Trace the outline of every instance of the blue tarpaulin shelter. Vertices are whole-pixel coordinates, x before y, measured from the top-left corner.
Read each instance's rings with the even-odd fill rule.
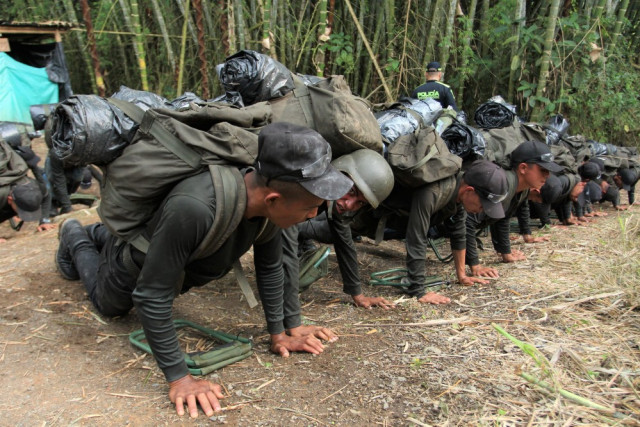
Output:
[[[0,52],[0,121],[31,123],[31,117],[29,111],[30,105],[58,103],[59,99],[59,91],[58,84],[50,81],[45,68],[37,68],[18,62],[5,53]]]

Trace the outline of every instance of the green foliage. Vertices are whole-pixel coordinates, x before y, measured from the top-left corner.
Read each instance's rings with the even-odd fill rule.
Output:
[[[350,37],[340,32],[338,33],[333,33],[325,45],[327,50],[333,53],[333,61],[341,70],[341,74],[349,75],[353,72],[355,65],[355,60],[353,52],[353,44]]]

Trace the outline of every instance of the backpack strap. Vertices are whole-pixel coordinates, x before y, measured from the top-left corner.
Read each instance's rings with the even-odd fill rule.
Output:
[[[226,241],[241,222],[247,205],[247,199],[244,182],[244,178],[238,169],[234,167],[218,165],[209,165],[209,171],[211,175],[216,197],[216,212],[214,221],[207,234],[197,249],[191,256],[190,260],[205,258],[216,252]]]
[[[292,77],[295,87],[293,90],[294,95],[299,101],[301,109],[307,123],[314,123],[312,110],[312,106],[310,94],[309,90],[306,84],[299,77],[292,73]]]

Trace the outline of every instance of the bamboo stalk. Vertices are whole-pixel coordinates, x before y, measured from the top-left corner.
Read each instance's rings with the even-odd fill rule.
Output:
[[[179,66],[177,86],[176,92],[176,96],[180,96],[182,92],[183,77],[184,71],[184,66],[186,47],[186,43],[188,23],[188,16],[190,5],[190,0],[185,0],[185,5],[184,20],[182,30],[181,49],[180,53]]]
[[[369,55],[384,88],[387,100],[387,102],[392,102],[393,98],[392,94],[386,82],[385,76],[380,68],[374,53],[371,48],[367,40],[364,32],[358,21],[357,17],[351,5],[350,0],[345,0],[345,3],[361,37],[369,54]]]

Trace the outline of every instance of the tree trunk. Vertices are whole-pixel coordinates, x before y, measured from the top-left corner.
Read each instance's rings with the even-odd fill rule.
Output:
[[[100,63],[98,55],[93,27],[88,0],[81,0],[81,3],[83,18],[85,25],[89,49],[91,57],[97,89],[100,96],[104,97],[106,93],[106,89],[100,68]]]
[[[313,63],[316,71],[316,76],[324,77],[325,65],[325,49],[324,47],[326,43],[330,38],[330,32],[331,28],[327,26],[327,0],[319,0],[317,5],[318,11],[317,38],[317,45]]]
[[[437,57],[436,55],[435,48],[438,34],[440,33],[442,29],[440,24],[443,6],[445,0],[436,0],[436,1],[431,18],[431,23],[428,37],[425,44],[425,49],[422,64],[422,71],[426,70],[427,64],[432,61],[435,61]]]
[[[157,0],[151,0],[151,2],[154,14],[158,23],[159,28],[163,38],[167,52],[167,57],[169,61],[172,71],[175,72],[176,68],[176,61],[167,29],[163,14],[160,8]]]
[[[466,26],[464,29],[464,35],[462,38],[462,43],[463,47],[461,57],[459,69],[461,69],[462,77],[460,80],[460,86],[458,89],[457,99],[458,99],[457,105],[462,109],[465,85],[470,72],[468,69],[469,59],[472,54],[471,45],[471,40],[473,36],[473,29],[475,17],[475,13],[477,6],[477,0],[471,0],[468,14],[468,18],[466,21]]]
[[[526,4],[525,0],[516,0],[516,9],[514,19],[513,35],[514,39],[511,46],[511,60],[509,78],[509,83],[507,100],[515,105],[515,88],[517,72],[521,64],[521,59],[519,56],[521,30],[525,27],[526,9]]]
[[[245,30],[245,26],[242,0],[234,0],[234,9],[236,25],[236,29],[238,44],[238,50],[242,50],[246,49]]]
[[[202,5],[201,0],[193,0],[193,2],[198,40],[198,55],[200,62],[200,70],[202,82],[202,96],[206,99],[210,98],[208,75],[208,69],[209,69],[205,52],[206,49],[205,44],[205,37]]]
[[[625,18],[626,12],[629,4],[629,0],[623,0],[618,11],[617,19],[615,25],[613,33],[611,37],[611,41],[608,49],[609,53],[607,56],[615,55],[616,44],[618,39],[620,38],[622,25]]]
[[[197,43],[197,37],[196,32],[190,19],[189,16],[188,10],[184,10],[189,8],[184,4],[189,0],[175,0],[181,13],[186,20],[188,27],[189,32],[191,35],[194,45],[198,44]]]
[[[481,8],[482,8],[481,18],[479,31],[479,35],[481,39],[480,51],[480,55],[483,59],[487,55],[488,49],[488,38],[487,38],[489,22],[489,14],[490,0],[482,0]]]
[[[135,45],[138,48],[135,50],[139,68],[142,86],[143,91],[149,91],[148,79],[147,78],[146,51],[144,41],[144,35],[142,29],[138,5],[138,0],[130,0],[132,24],[135,36]]]
[[[550,65],[551,53],[553,47],[560,0],[552,0],[546,25],[544,47],[540,68],[536,93],[535,105],[532,112],[532,117],[537,121],[544,121],[544,116],[545,104],[542,100],[546,91],[546,84]]]
[[[444,39],[442,41],[441,53],[439,57],[441,58],[441,66],[444,74],[446,71],[447,64],[449,60],[451,49],[452,44],[453,46],[453,39],[452,41],[456,10],[458,0],[449,0],[449,6],[446,18],[447,25],[446,26]]]
[[[87,70],[92,69],[92,64],[91,59],[88,53],[84,47],[85,43],[82,37],[82,32],[77,31],[79,32],[75,32],[78,49],[81,54]],[[79,24],[74,8],[73,4],[71,0],[63,0],[63,4],[67,14],[69,21],[74,24],[79,25]],[[89,79],[91,87],[93,93],[98,93],[98,91],[95,76],[91,77],[91,74]]]
[[[182,94],[182,89],[184,70],[184,66],[186,51],[186,45],[187,33],[189,18],[190,0],[185,0],[185,5],[183,10],[183,14],[184,18],[182,29],[181,44],[180,59],[179,66],[177,83],[176,88],[176,98]]]

